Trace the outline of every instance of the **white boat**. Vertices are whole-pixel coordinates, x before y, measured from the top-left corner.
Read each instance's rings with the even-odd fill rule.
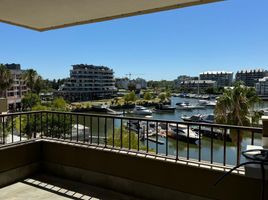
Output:
[[[81,124],[74,124],[72,127],[72,135],[68,134],[66,134],[65,138],[71,138],[71,136],[73,140],[77,139],[78,137],[78,140],[83,140],[86,139],[87,141],[90,136],[90,131],[89,127],[85,126]]]
[[[203,100],[199,100],[199,105],[203,106],[207,106],[214,107],[216,106],[216,101]]]
[[[179,125],[170,123],[168,127],[167,135],[172,138],[177,139],[181,141],[187,142],[191,143],[196,144],[196,143],[199,139],[199,135],[194,131],[190,128],[188,130],[188,127],[186,125],[178,124]],[[162,134],[166,134],[166,130],[162,129],[162,132],[159,132]]]
[[[140,115],[151,115],[152,113],[152,111],[142,106],[135,106],[135,108],[133,110],[133,114]]]
[[[198,109],[203,109],[206,107],[202,105],[192,105],[188,102],[184,102],[182,103],[177,103],[176,106],[177,104],[177,109],[185,110]]]

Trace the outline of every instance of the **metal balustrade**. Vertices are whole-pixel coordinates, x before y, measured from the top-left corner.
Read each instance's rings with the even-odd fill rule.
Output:
[[[0,115],[0,145],[5,145],[35,138],[48,138],[99,146],[106,148],[125,150],[131,152],[137,152],[177,160],[194,160],[198,162],[205,162],[209,164],[226,165],[236,165],[240,164],[241,158],[241,150],[248,144],[252,145],[261,143],[261,138],[262,128],[215,124],[161,120],[143,118],[102,115],[80,113],[49,111],[34,111],[32,112],[15,113]],[[233,158],[228,160],[228,157]]]

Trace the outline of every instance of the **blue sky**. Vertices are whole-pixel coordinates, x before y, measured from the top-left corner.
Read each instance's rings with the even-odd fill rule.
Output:
[[[202,71],[217,70],[236,71],[241,69],[260,68],[268,68],[268,0],[229,0],[228,1],[145,15],[92,24],[84,25],[44,32],[38,32],[0,23],[0,63],[20,63],[23,68],[34,68],[45,78],[63,78],[68,76],[72,64],[83,63],[108,66],[114,69],[116,77],[121,77],[130,72],[134,74],[143,74],[142,77],[148,80],[159,80],[164,79],[171,80],[182,74],[197,75]]]

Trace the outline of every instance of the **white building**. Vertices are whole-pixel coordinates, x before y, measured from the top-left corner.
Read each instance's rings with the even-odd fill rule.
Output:
[[[85,101],[95,99],[104,98],[108,98],[115,94],[116,90],[115,83],[114,74],[113,70],[107,67],[101,66],[97,66],[82,64],[77,65],[72,65],[73,68],[70,72],[70,78],[61,86],[59,90],[56,94],[62,96],[70,101]]]
[[[257,84],[256,82],[255,88],[256,86],[256,90],[259,95],[266,95],[264,96],[268,95],[268,76],[266,77],[265,77],[261,79],[260,78]]]
[[[10,71],[13,81],[11,87],[6,90],[7,103],[9,108],[7,109],[12,110],[20,109],[21,107],[21,101],[23,97],[28,91],[29,90],[26,85],[24,80],[23,79],[22,74],[23,76],[23,70],[21,70],[21,68],[20,64],[5,64],[5,67]]]
[[[208,71],[200,74],[200,80],[209,80],[216,81],[217,83],[217,87],[220,87],[231,86],[233,81],[233,72],[219,71]]]

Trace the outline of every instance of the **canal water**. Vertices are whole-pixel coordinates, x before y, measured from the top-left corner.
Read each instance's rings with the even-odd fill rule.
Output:
[[[211,148],[211,138],[203,136],[201,140],[201,145],[195,144],[189,144],[189,154],[190,158],[194,159],[198,159],[199,155],[199,150],[201,150],[201,160],[208,161],[210,162],[211,156],[211,149],[213,149],[213,162],[218,163],[223,163],[224,147],[224,141],[215,139],[213,141],[213,148]],[[171,138],[161,138],[159,135],[158,140],[162,142],[162,144],[157,144],[151,141],[148,141],[149,151],[154,152],[157,150],[159,154],[174,156],[176,155],[177,148],[178,146],[178,154],[179,158],[185,158],[187,155],[187,142],[179,141],[177,147],[177,141]],[[186,115],[187,116],[191,116],[195,114],[212,114],[215,109],[208,107],[204,109],[184,110],[177,110],[173,113],[156,113],[155,111],[150,119],[169,120],[182,121],[181,117]],[[96,142],[97,137],[101,138],[105,137],[105,118],[99,118],[99,124],[97,118],[92,118],[92,133],[95,139],[91,141]],[[237,156],[237,143],[234,139],[234,141],[226,143],[226,164],[236,165]],[[181,102],[187,101],[192,104],[197,104],[199,99],[193,99],[176,97],[172,97],[171,102],[172,106],[176,106],[176,103]],[[251,133],[243,133],[242,141],[240,142],[242,151],[246,149],[246,146],[251,143]],[[112,119],[106,119],[107,137],[112,138],[113,123]],[[261,134],[256,133],[254,139],[255,137],[254,145],[261,145]],[[114,119],[114,126],[119,132],[121,128],[121,119]],[[126,117],[137,117],[141,118],[144,116],[138,116],[127,112]],[[143,141],[139,141],[139,144],[146,146],[147,144],[147,140]],[[266,102],[261,105],[258,105],[258,107],[268,107],[267,102]],[[122,124],[123,130],[126,125],[127,121],[123,119]],[[90,126],[90,121],[86,118],[86,125]],[[242,163],[245,158],[241,157],[240,159]],[[100,143],[104,143],[104,140],[100,139]],[[123,133],[128,135],[128,130]]]

